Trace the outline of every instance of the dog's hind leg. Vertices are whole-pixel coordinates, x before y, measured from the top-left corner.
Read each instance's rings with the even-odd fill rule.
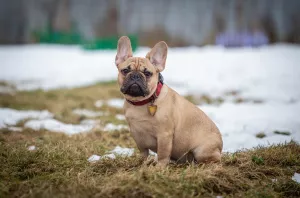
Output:
[[[215,147],[211,147],[211,145],[201,145],[203,146],[196,147],[193,151],[194,157],[197,163],[205,163],[216,162],[220,162],[221,160],[221,153],[220,149]]]

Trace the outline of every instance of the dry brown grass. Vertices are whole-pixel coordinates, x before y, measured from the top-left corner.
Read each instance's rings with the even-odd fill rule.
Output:
[[[120,157],[114,160],[103,160],[93,164],[87,161],[88,157],[93,154],[101,155],[118,145],[131,147],[135,145],[128,131],[107,133],[101,131],[73,136],[69,136],[58,133],[42,132],[35,132],[27,129],[21,133],[5,131],[0,131],[0,161],[1,165],[0,178],[0,197],[90,197],[171,197],[214,197],[218,195],[233,197],[300,197],[300,185],[290,179],[293,174],[300,171],[300,146],[293,142],[283,145],[272,146],[267,148],[258,148],[247,151],[242,151],[231,154],[224,154],[220,164],[192,165],[187,164],[181,165],[171,164],[167,169],[158,169],[153,166],[144,166],[138,155],[124,158]],[[29,144],[37,147],[37,151],[27,151]],[[276,178],[276,182],[271,181]]]
[[[72,113],[72,110],[76,108],[84,108],[92,110],[96,110],[109,111],[112,115],[116,113],[120,113],[123,111],[117,109],[104,106],[98,110],[94,105],[95,101],[100,99],[105,100],[112,98],[120,98],[121,96],[118,86],[115,81],[110,81],[112,82],[100,83],[90,86],[71,89],[61,89],[46,91],[41,90],[17,92],[13,95],[3,94],[0,98],[0,107],[4,107],[16,109],[29,110],[42,110],[46,109],[53,113],[54,113],[56,119],[69,123],[77,123],[81,121],[84,117]],[[111,118],[104,118],[103,120],[106,120]]]

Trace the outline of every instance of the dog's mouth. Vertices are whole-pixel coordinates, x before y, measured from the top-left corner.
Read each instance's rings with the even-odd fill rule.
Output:
[[[122,93],[133,97],[138,97],[142,96],[144,97],[148,95],[149,93],[148,89],[147,88],[146,80],[141,73],[134,71],[130,73],[129,73],[127,77],[126,77],[122,86],[120,90]]]
[[[149,93],[145,86],[141,83],[139,82],[135,82],[128,85],[128,84],[121,87],[121,91],[124,95],[125,94],[135,97],[143,96],[144,97],[148,95]]]

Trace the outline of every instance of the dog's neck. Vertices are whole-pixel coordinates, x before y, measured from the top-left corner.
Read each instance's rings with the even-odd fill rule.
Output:
[[[159,81],[157,85],[157,86],[156,90],[152,96],[144,100],[135,102],[131,101],[127,99],[126,99],[128,103],[129,103],[136,106],[140,106],[150,103],[154,103],[154,102],[159,95],[163,86],[163,82],[161,81]]]

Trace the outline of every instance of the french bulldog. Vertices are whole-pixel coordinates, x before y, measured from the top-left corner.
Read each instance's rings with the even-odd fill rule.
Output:
[[[161,73],[164,70],[166,63],[168,47],[166,43],[162,41],[158,42],[148,53],[145,58],[141,57],[133,57],[131,45],[129,38],[124,36],[119,39],[115,61],[118,71],[118,82],[122,93],[125,99],[124,105],[125,115],[127,121],[132,135],[143,158],[147,160],[150,150],[157,152],[157,166],[165,167],[172,159],[179,163],[189,162],[204,163],[220,161],[223,144],[221,135],[218,128],[214,123],[203,111],[180,95],[175,91],[163,83]],[[184,65],[181,71],[184,76]]]

